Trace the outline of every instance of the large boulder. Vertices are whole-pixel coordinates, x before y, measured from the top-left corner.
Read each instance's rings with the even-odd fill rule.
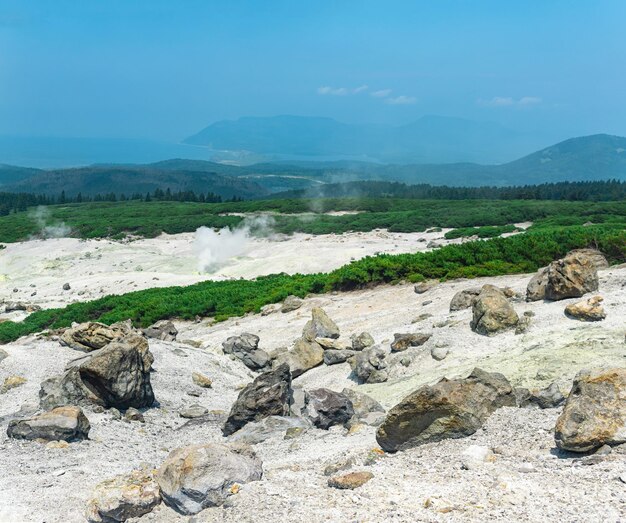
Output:
[[[407,350],[410,347],[417,347],[426,343],[430,338],[433,335],[429,333],[396,333],[394,336],[394,340],[391,344],[391,350],[395,352],[399,352]]]
[[[103,481],[96,486],[85,512],[85,517],[89,523],[112,523],[123,522],[132,518],[139,518],[148,513],[161,502],[160,489],[152,473],[148,470],[133,470],[132,472]]]
[[[388,377],[386,357],[388,353],[383,348],[375,346],[357,353],[354,357],[349,360],[353,372],[358,381],[362,383],[379,383],[387,381]]]
[[[492,285],[484,285],[480,293],[473,302],[472,308],[473,318],[471,324],[471,329],[480,334],[487,335],[492,335],[504,330],[515,327],[519,321],[519,317],[505,296],[502,290]]]
[[[299,338],[291,349],[283,352],[277,355],[274,361],[274,368],[286,363],[291,370],[292,376],[294,379],[307,371],[322,364],[324,360],[324,350],[317,342],[308,340],[303,338]]]
[[[112,342],[104,347],[70,363],[63,374],[42,382],[39,395],[41,407],[47,410],[62,405],[91,405],[95,404],[110,408],[126,409],[130,407],[139,408],[151,406],[155,400],[150,380],[150,370],[153,359],[152,355],[144,345],[140,336],[133,336],[132,338],[126,337],[119,341]]]
[[[471,435],[478,430],[493,411],[502,406],[516,406],[516,399],[511,386],[504,376],[498,373],[489,373],[477,368],[466,378],[449,380],[445,378],[432,386],[423,386],[408,396],[390,410],[377,432],[376,438],[380,446],[386,451],[393,452],[449,438],[459,438]]]
[[[579,452],[587,452],[598,448],[606,444],[611,445],[619,445],[626,442],[626,368],[621,368],[606,369],[584,370],[578,373],[574,380],[573,385],[562,412],[557,421],[555,431],[555,440],[558,447],[564,450]]]
[[[337,339],[341,335],[338,327],[328,316],[323,309],[317,307],[312,309],[312,319],[308,321],[303,330],[303,338],[311,341],[317,338],[330,338]]]
[[[452,312],[469,308],[472,304],[473,300],[480,294],[481,290],[480,288],[476,287],[474,288],[470,288],[459,291],[454,295],[450,303],[449,309],[451,313]]]
[[[566,256],[575,255],[580,255],[589,258],[598,270],[608,268],[609,264],[606,258],[602,252],[596,249],[588,248],[583,248],[579,249],[575,249],[569,252]]]
[[[148,342],[138,331],[133,328],[130,322],[120,322],[109,325],[97,322],[86,322],[88,323],[75,324],[63,332],[58,340],[62,345],[67,346],[75,350],[86,352],[91,352],[102,348],[114,341],[119,341],[124,338],[131,335],[138,338],[133,343],[145,345],[145,351],[148,347]]]
[[[213,443],[209,443],[202,445],[195,445],[176,449],[172,451],[156,473],[156,479],[159,485],[163,501],[178,512],[187,515],[193,515],[209,507],[219,506],[235,491],[234,486],[260,480],[262,476],[262,462],[248,447]]]
[[[530,302],[544,300],[546,293],[546,287],[548,283],[548,272],[547,267],[541,269],[532,277],[527,286],[526,297],[526,301]]]
[[[311,421],[314,426],[326,430],[335,425],[346,425],[355,414],[352,402],[346,394],[335,392],[329,389],[323,388],[317,389],[306,391],[305,396],[305,405],[302,414]]]
[[[573,253],[560,260],[555,261],[550,264],[547,269],[547,277],[548,281],[546,287],[545,298],[549,300],[560,300],[570,298],[580,297],[589,292],[597,291],[599,284],[597,270],[595,263],[593,259],[585,255],[577,253]]]
[[[149,327],[143,330],[144,335],[150,338],[157,339],[163,341],[175,341],[178,334],[178,331],[172,322],[168,320],[160,320],[155,323]]]
[[[73,406],[63,406],[25,419],[11,420],[7,429],[7,435],[12,438],[30,440],[41,439],[49,441],[61,440],[70,442],[87,439],[90,429],[90,423],[80,408]]]
[[[270,361],[270,356],[264,350],[257,348],[260,340],[258,336],[248,333],[240,334],[242,335],[229,337],[223,344],[223,350],[225,354],[230,354],[240,360],[249,368],[257,371],[263,369],[269,365]]]
[[[583,301],[568,305],[565,309],[565,313],[568,317],[582,321],[600,321],[606,318],[606,313],[601,304],[604,299],[600,296],[595,296]]]
[[[222,430],[224,436],[229,436],[251,421],[258,421],[269,416],[285,416],[289,414],[289,407],[291,391],[291,373],[288,365],[283,364],[272,370],[261,374],[241,391],[231,410],[226,422]]]
[[[280,309],[282,313],[287,313],[299,309],[303,303],[302,299],[293,295],[289,295],[284,301]]]

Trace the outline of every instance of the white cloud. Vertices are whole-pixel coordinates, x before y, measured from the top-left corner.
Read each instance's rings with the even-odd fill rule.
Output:
[[[417,100],[415,97],[411,96],[399,95],[401,96],[386,98],[385,103],[392,105],[408,105],[415,104]]]
[[[355,88],[348,88],[342,87],[336,88],[329,86],[322,86],[317,89],[317,93],[320,95],[343,96],[351,95],[360,93],[368,89],[368,85],[362,85]]]
[[[392,90],[390,89],[381,89],[383,90],[379,90],[371,92],[370,95],[374,97],[381,98],[385,98],[389,96],[392,92]]]
[[[480,99],[476,102],[480,105],[491,107],[514,107],[529,106],[536,105],[542,102],[542,99],[538,97],[529,96],[525,96],[518,99],[515,99],[511,97],[494,97],[488,100]]]

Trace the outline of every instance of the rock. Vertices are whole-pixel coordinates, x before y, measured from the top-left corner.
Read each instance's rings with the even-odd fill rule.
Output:
[[[198,404],[194,404],[184,408],[179,412],[180,417],[188,419],[192,419],[201,417],[206,415],[209,411],[204,407]]]
[[[133,340],[133,343],[144,345],[143,350],[148,351],[148,344],[144,337],[132,328],[131,323],[123,322],[116,323],[109,326],[102,323],[94,322],[89,322],[75,325],[65,330],[62,334],[59,339],[60,344],[83,352],[91,352],[102,348],[114,341],[119,341],[132,334],[138,338]]]
[[[119,420],[123,417],[122,416],[119,410],[115,408],[110,408],[108,411],[111,416],[111,419],[115,420]]]
[[[33,304],[29,304],[21,302],[7,302],[5,305],[5,313],[21,311],[24,312],[35,312],[41,310],[40,306]],[[15,288],[13,292],[16,292]]]
[[[446,347],[442,347],[436,346],[431,349],[431,357],[437,361],[440,361],[446,358],[450,350]]]
[[[355,390],[353,389],[345,388],[341,391],[352,403],[355,419],[368,425],[377,426],[383,422],[385,410],[383,406],[367,394]]]
[[[232,407],[230,413],[222,431],[224,436],[229,436],[251,421],[258,421],[266,417],[274,415],[279,416],[285,416],[289,414],[289,407],[291,391],[291,376],[289,366],[283,363],[273,370],[260,375],[242,390]]]
[[[71,289],[71,287],[69,283],[64,283],[62,288],[63,288],[64,291],[67,291]]]
[[[422,294],[430,290],[435,287],[439,284],[439,280],[428,280],[426,281],[420,282],[414,285],[414,292],[417,294]]]
[[[423,321],[432,317],[432,314],[428,313],[422,313],[412,320],[412,323],[419,323]]]
[[[593,263],[597,270],[609,268],[609,264],[606,258],[603,253],[598,250],[590,248],[584,248],[582,249],[575,249],[569,252],[566,256],[574,255],[578,255],[586,257]]]
[[[314,426],[326,430],[332,426],[337,425],[345,426],[355,414],[352,403],[348,396],[342,393],[335,392],[325,388],[320,388],[305,392],[305,405],[302,414],[311,421]]]
[[[211,388],[212,386],[212,380],[200,373],[196,372],[192,372],[192,379],[193,383],[200,387],[205,388]]]
[[[359,334],[352,334],[351,339],[352,349],[356,351],[360,351],[372,346],[376,343],[374,339],[368,332],[362,332]]]
[[[548,281],[546,287],[545,298],[551,300],[560,300],[570,298],[580,297],[589,292],[597,291],[599,283],[598,278],[597,269],[593,260],[584,255],[574,253],[560,260],[555,261],[550,264],[547,269],[547,275]]]
[[[274,361],[274,366],[276,367],[286,363],[291,370],[293,378],[297,377],[309,370],[322,364],[324,360],[324,351],[322,347],[314,341],[307,341],[304,337],[295,341],[293,348],[278,355]]]
[[[280,310],[283,313],[287,313],[298,309],[302,306],[303,302],[301,298],[291,295],[284,300],[284,301]]]
[[[476,287],[476,288],[465,289],[456,293],[453,297],[450,303],[449,310],[451,312],[462,310],[471,307],[473,299],[479,295],[482,289]]]
[[[522,408],[527,407],[531,405],[531,400],[532,396],[530,391],[528,388],[520,387],[516,387],[513,391],[514,397],[515,395],[516,406]]]
[[[154,395],[150,381],[150,366],[153,358],[146,345],[146,352],[141,352],[144,348],[142,343],[136,344],[128,342],[144,339],[134,335],[132,338],[126,337],[119,341],[111,342],[103,348],[95,351],[88,355],[71,362],[62,375],[43,381],[39,393],[41,407],[46,410],[60,405],[101,405],[106,408],[115,407],[119,409],[150,407],[154,401]]]
[[[242,335],[229,337],[223,344],[223,350],[225,354],[231,354],[240,360],[249,368],[256,371],[264,369],[270,364],[270,356],[263,350],[258,348],[259,341],[259,337],[253,334],[247,333],[240,334]]]
[[[523,315],[520,319],[515,329],[515,334],[520,335],[526,333],[530,327],[532,323],[532,315],[526,314],[532,311],[525,311]]]
[[[336,339],[328,338],[316,338],[315,341],[325,350],[345,350],[350,348],[350,347]]]
[[[324,469],[323,474],[326,476],[331,476],[335,475],[339,472],[347,470],[351,468],[355,465],[357,461],[354,455],[349,457],[340,459],[340,460],[329,463]]]
[[[259,421],[249,423],[229,437],[230,442],[244,443],[250,445],[258,444],[276,436],[281,436],[285,437],[286,432],[295,429],[300,429],[299,435],[307,429],[310,428],[310,424],[305,419],[298,417],[270,416]]]
[[[394,340],[391,344],[391,351],[398,352],[406,350],[410,347],[416,347],[425,344],[430,338],[433,335],[429,333],[396,333],[394,336]]]
[[[268,316],[268,315],[276,313],[281,308],[276,304],[270,304],[263,306],[260,310],[261,316]]]
[[[288,440],[295,439],[301,436],[305,431],[305,429],[301,427],[290,427],[285,431],[284,440]],[[288,418],[291,419],[301,419],[299,418]]]
[[[582,321],[600,321],[606,318],[606,313],[601,304],[604,299],[600,296],[595,296],[583,301],[568,305],[565,309],[565,313],[568,317]]]
[[[493,451],[487,447],[476,445],[471,445],[463,451],[461,455],[462,461],[462,468],[466,470],[473,470],[480,467],[482,464],[495,461],[495,457]]]
[[[338,489],[349,489],[351,490],[360,487],[369,481],[374,477],[373,473],[366,471],[362,471],[358,472],[353,472],[342,475],[329,478],[327,486]]]
[[[532,277],[527,286],[526,297],[526,301],[532,302],[533,301],[537,301],[545,299],[546,288],[548,281],[548,273],[547,267],[541,269]]]
[[[426,443],[438,441],[449,438],[461,438],[472,434],[478,430],[493,411],[502,406],[516,406],[516,399],[510,384],[500,373],[489,373],[476,367],[467,378],[451,380],[444,378],[432,386],[423,386],[405,398],[388,412],[386,419],[377,431],[376,438],[379,444],[385,451],[392,452],[409,448]]]
[[[383,349],[379,347],[372,347],[357,353],[350,361],[353,372],[358,381],[364,383],[381,383],[388,379],[386,358],[388,353]]]
[[[136,422],[145,423],[145,419],[142,413],[136,409],[131,407],[126,410],[126,411],[124,415],[124,418],[129,421],[134,421]]]
[[[6,377],[0,389],[0,394],[4,394],[10,390],[19,387],[27,382],[26,378],[20,376],[14,375]]]
[[[559,407],[561,405],[565,402],[565,398],[559,388],[557,383],[552,383],[551,385],[537,392],[531,394],[530,402],[536,404],[542,409]]]
[[[0,350],[0,362],[1,362],[9,356],[9,355],[5,350],[1,349]]]
[[[132,472],[103,481],[96,486],[86,509],[85,516],[89,523],[112,523],[123,522],[132,518],[138,518],[148,513],[161,502],[159,487],[151,472],[147,470],[133,470]]]
[[[487,284],[483,286],[480,293],[474,300],[472,307],[473,318],[471,324],[471,329],[480,334],[487,335],[492,335],[504,330],[515,327],[519,321],[519,317],[500,289],[492,285]]]
[[[172,322],[168,320],[162,320],[158,321],[151,326],[143,330],[144,335],[149,338],[158,339],[164,341],[175,341],[177,336],[178,332],[176,328]]]
[[[324,350],[324,363],[327,365],[333,365],[346,362],[350,358],[354,356],[356,352],[352,350]]]
[[[557,421],[555,431],[555,439],[557,446],[561,449],[576,452],[584,452],[596,449],[606,444],[613,446],[622,444],[626,442],[626,369],[622,368],[585,370],[578,373],[574,380],[573,385],[562,412]]]
[[[66,441],[60,440],[62,441],[52,440],[54,441],[49,441],[46,445],[47,450],[48,449],[65,449],[69,447],[69,443]]]
[[[340,334],[339,328],[337,326],[327,315],[324,310],[318,307],[312,308],[312,318],[305,326],[303,330],[303,338],[307,340],[312,341],[318,338],[330,338],[335,339],[339,338]]]
[[[70,442],[87,439],[90,429],[89,421],[79,407],[70,406],[56,408],[50,411],[25,419],[11,420],[7,429],[7,435],[12,438],[30,440],[42,439],[48,441],[57,441],[61,440]]]
[[[172,451],[156,473],[156,479],[160,488],[163,501],[178,512],[187,515],[193,515],[209,507],[221,505],[238,485],[260,480],[262,476],[262,463],[248,447],[209,443],[179,448]]]

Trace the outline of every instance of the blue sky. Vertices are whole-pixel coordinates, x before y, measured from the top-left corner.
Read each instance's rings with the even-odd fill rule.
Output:
[[[407,123],[427,113],[499,122],[518,130],[550,134],[556,138],[601,132],[626,135],[626,1],[529,1],[308,1],[183,1],[135,0],[16,1],[0,0],[0,135],[122,137],[178,140],[219,119],[282,114],[329,116],[345,122]]]

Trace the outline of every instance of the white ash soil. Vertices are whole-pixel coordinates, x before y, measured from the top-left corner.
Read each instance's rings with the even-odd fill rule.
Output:
[[[342,330],[341,340],[347,342],[351,334],[366,330],[387,347],[395,332],[433,332],[432,338],[423,346],[389,357],[392,362],[408,355],[413,361],[408,367],[393,363],[389,383],[358,387],[351,379],[348,364],[316,368],[293,381],[307,388],[323,386],[339,391],[349,385],[372,395],[388,408],[422,384],[466,374],[474,365],[504,373],[517,386],[544,387],[556,379],[566,393],[576,372],[587,366],[625,366],[624,321],[626,314],[626,266],[600,271],[600,291],[608,317],[600,323],[582,323],[564,317],[565,306],[575,300],[513,304],[520,315],[527,309],[536,313],[528,333],[516,336],[511,331],[492,337],[479,336],[469,329],[471,310],[448,313],[449,302],[455,291],[488,283],[524,291],[530,274],[444,283],[418,296],[411,285],[383,286],[375,289],[310,297],[300,309],[286,314],[250,315],[217,324],[178,322],[178,342],[149,341],[156,360],[152,381],[159,406],[145,410],[146,423],[128,423],[86,410],[92,428],[89,440],[55,450],[38,443],[13,441],[5,437],[8,418],[0,422],[0,521],[67,522],[84,521],[83,511],[96,483],[146,463],[156,468],[173,448],[188,444],[223,440],[220,429],[223,419],[182,428],[186,421],[178,416],[179,409],[197,402],[212,411],[228,411],[240,390],[254,375],[239,362],[221,354],[221,344],[228,336],[250,331],[261,336],[260,347],[270,350],[288,346],[299,336],[313,306],[322,306]],[[363,462],[376,446],[375,429],[369,426],[350,434],[345,429],[311,430],[295,440],[284,440],[282,434],[254,447],[264,462],[264,479],[245,485],[224,507],[207,509],[191,521],[358,521],[380,522],[387,521],[559,521],[574,522],[619,521],[626,519],[626,486],[618,477],[626,473],[625,446],[618,447],[600,463],[585,466],[578,456],[555,452],[553,428],[560,409],[536,410],[504,408],[494,413],[483,428],[469,438],[439,442],[383,457],[368,465]],[[16,412],[22,405],[37,403],[40,381],[59,373],[70,359],[82,355],[53,341],[31,336],[1,347],[10,354],[0,365],[0,382],[10,375],[26,376],[27,383],[0,396],[0,417]],[[351,470],[370,470],[375,478],[355,491],[339,491],[326,486],[325,466],[354,455],[358,462]],[[462,453],[472,444],[495,448],[495,461],[462,470]],[[138,521],[171,522],[191,520],[162,505]],[[191,372],[199,371],[214,380],[213,389],[200,389],[191,382]],[[429,354],[436,344],[447,344],[451,354],[438,363]],[[411,322],[424,312],[433,315],[417,324]],[[190,390],[199,391],[200,398],[186,394]]]

